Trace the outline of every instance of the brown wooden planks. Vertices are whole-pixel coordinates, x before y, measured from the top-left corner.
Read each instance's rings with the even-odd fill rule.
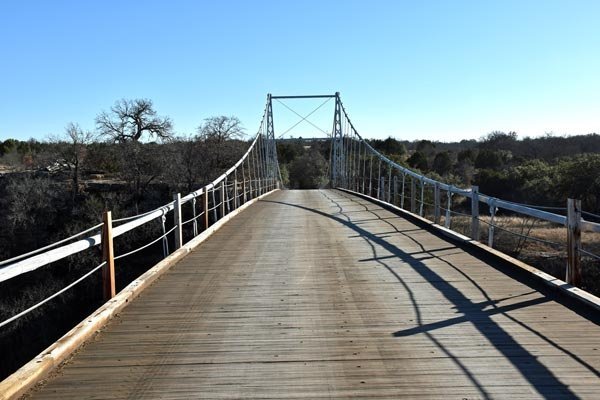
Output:
[[[337,191],[284,191],[276,193],[236,217],[139,297],[32,397],[45,399],[144,398],[522,398],[565,397],[600,398],[600,331],[596,324],[440,238],[371,203]]]

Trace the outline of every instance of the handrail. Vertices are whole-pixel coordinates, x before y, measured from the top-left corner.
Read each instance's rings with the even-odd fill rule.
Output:
[[[391,167],[424,183],[433,186],[437,185],[440,189],[454,194],[458,194],[468,198],[472,199],[472,189],[462,189],[457,187],[431,178],[398,164],[391,160],[371,146],[357,131],[349,118],[347,113],[343,105],[340,100],[341,109],[352,131],[358,138],[369,150],[373,154]],[[536,208],[520,205],[516,203],[500,199],[494,198],[479,192],[478,197],[479,201],[492,206],[492,200],[495,207],[515,212],[532,217],[567,226],[567,217],[562,215],[553,213]],[[591,222],[582,218],[581,225],[581,229],[586,231],[600,232],[600,223]]]
[[[103,222],[85,230],[77,233],[69,237],[65,238],[53,243],[43,247],[24,254],[19,255],[17,256],[0,262],[0,266],[12,263],[20,259],[28,257],[38,253],[45,250],[52,248],[58,245],[69,241],[75,238],[97,229],[103,226]]]
[[[410,211],[424,218],[424,206],[433,207],[433,224],[441,224],[442,210],[445,210],[444,227],[450,229],[452,214],[457,214],[451,208],[453,194],[457,194],[470,199],[471,214],[459,213],[470,218],[470,238],[474,241],[481,241],[480,222],[488,224],[487,243],[489,247],[494,247],[494,229],[504,229],[494,224],[497,211],[501,209],[566,227],[566,282],[578,287],[581,283],[581,253],[600,260],[600,257],[582,249],[581,242],[581,232],[600,232],[600,223],[584,220],[581,215],[596,217],[594,214],[582,212],[580,200],[568,199],[566,208],[532,206],[499,199],[479,192],[478,187],[474,186],[470,189],[463,189],[431,178],[396,163],[378,151],[359,134],[352,123],[337,93],[332,136],[331,186],[345,188],[373,196],[382,201],[395,204],[400,193],[400,207],[405,209],[406,185],[406,176],[410,177]],[[480,217],[479,209],[480,203],[487,204],[490,215],[489,223]],[[548,244],[552,242],[527,235],[512,232],[524,240],[534,240]],[[426,186],[433,189],[433,205],[424,200]],[[392,175],[392,171],[399,171],[402,175],[402,190],[398,191],[398,174]],[[567,211],[566,216],[551,212],[558,209]],[[373,172],[374,160],[378,164],[374,177]],[[420,187],[420,195],[417,197],[417,182]],[[441,190],[448,194],[443,201]],[[366,171],[367,159],[369,163],[368,175]],[[381,171],[384,166],[387,171]],[[443,203],[448,204],[444,209]]]
[[[0,263],[0,283],[25,273],[30,272],[51,263],[85,250],[102,244],[102,238],[100,233],[81,239],[75,242],[52,249],[31,257],[27,255],[38,253],[46,248],[50,248],[101,226],[101,224],[76,235],[32,252],[18,256]],[[267,120],[268,104],[265,108],[259,129],[249,147],[240,159],[230,168],[211,182],[181,198],[179,206],[212,190],[219,190],[219,184],[230,176],[247,160],[255,149],[259,153],[253,163],[256,162],[254,171],[248,171],[249,176],[254,175],[254,179],[280,181],[280,176],[271,176],[267,174],[267,168],[261,165],[274,160],[267,160],[266,147],[261,150],[258,145],[261,139],[261,146],[270,146],[276,163],[276,149],[273,136],[267,137]],[[112,222],[128,221],[113,228],[112,233],[113,239],[153,220],[164,216],[175,208],[176,204],[172,201],[156,209],[134,216],[118,219]],[[263,144],[265,140],[271,141],[267,144]],[[20,261],[10,262],[24,258],[28,257]]]

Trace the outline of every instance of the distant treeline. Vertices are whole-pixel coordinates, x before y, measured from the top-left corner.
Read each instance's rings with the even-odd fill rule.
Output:
[[[465,140],[458,142],[448,143],[423,140],[410,142],[391,139],[369,141],[372,146],[396,161],[432,177],[459,186],[478,185],[481,192],[496,197],[512,201],[545,206],[564,206],[568,197],[581,199],[585,210],[596,213],[600,212],[600,135],[593,134],[563,137],[548,135],[537,138],[518,139],[517,134],[513,132],[507,133],[496,131],[479,140]]]

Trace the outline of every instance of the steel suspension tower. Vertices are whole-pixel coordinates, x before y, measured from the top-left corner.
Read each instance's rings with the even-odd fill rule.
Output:
[[[332,172],[331,181],[332,187],[340,186],[343,182],[344,178],[344,165],[345,161],[344,148],[344,141],[342,129],[341,114],[341,102],[339,92],[335,92],[335,107],[332,136],[332,164],[331,174]]]

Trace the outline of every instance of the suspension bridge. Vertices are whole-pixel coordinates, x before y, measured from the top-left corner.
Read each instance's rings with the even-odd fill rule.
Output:
[[[0,263],[0,282],[40,268],[74,254],[101,247],[104,261],[45,301],[49,301],[95,273],[102,273],[105,304],[46,350],[0,384],[0,398],[80,399],[132,398],[600,398],[600,300],[579,288],[581,255],[595,256],[581,247],[581,232],[600,232],[600,225],[583,219],[579,201],[569,200],[567,216],[486,196],[475,188],[459,188],[427,177],[397,164],[378,152],[354,129],[338,94],[322,96],[269,96],[260,128],[244,157],[210,184],[143,215],[118,219],[107,212],[102,223],[63,241]],[[272,101],[299,98],[335,99],[328,188],[301,191],[283,189],[277,158]],[[500,212],[520,214],[564,227],[568,248],[564,281],[546,274],[494,250],[495,215]],[[154,243],[162,243],[164,259],[117,294],[114,268],[126,268],[128,258]],[[114,241],[123,240],[125,234],[157,220],[163,224],[163,234],[141,248],[122,254],[114,254]],[[453,230],[453,218],[466,217],[470,224],[468,237]],[[0,323],[0,330],[40,306],[41,302]],[[480,207],[491,215],[480,216]]]

